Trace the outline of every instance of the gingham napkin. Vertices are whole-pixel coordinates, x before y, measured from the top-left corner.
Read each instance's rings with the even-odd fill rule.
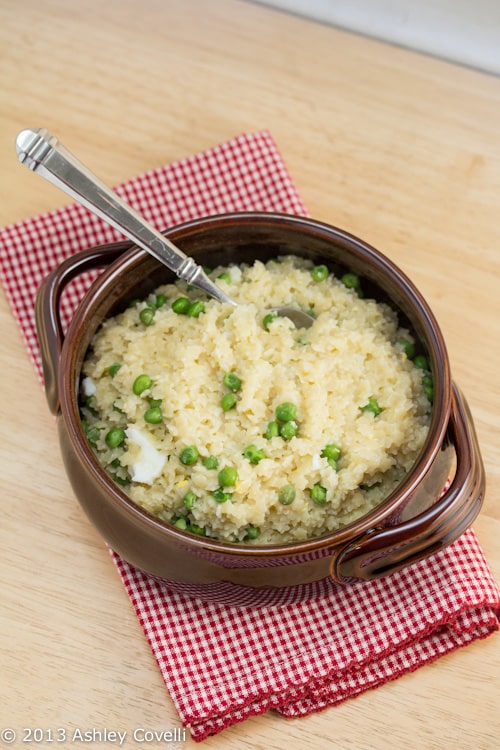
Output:
[[[286,717],[303,716],[326,708],[415,669],[498,629],[500,594],[473,530],[468,530],[456,543],[429,559],[379,581],[350,585],[310,601],[271,608],[234,608],[174,594],[153,579],[134,568],[110,551],[184,726],[188,727],[194,739],[198,741],[252,715],[274,709]],[[303,214],[307,213],[270,134],[265,131],[238,137],[198,155],[149,172],[116,189],[124,197],[160,229],[199,216],[237,210],[264,210]],[[0,229],[0,277],[40,379],[42,374],[33,316],[34,295],[42,278],[68,255],[89,246],[119,239],[119,234],[79,206],[74,205]],[[62,299],[62,318],[66,323],[90,280],[88,276],[77,279]]]

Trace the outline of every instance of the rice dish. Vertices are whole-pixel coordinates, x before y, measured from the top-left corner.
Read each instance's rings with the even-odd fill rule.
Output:
[[[432,382],[428,366],[410,331],[401,328],[396,314],[388,305],[363,297],[360,281],[351,273],[337,279],[332,272],[305,259],[289,256],[265,262],[214,268],[210,275],[238,304],[237,308],[211,299],[180,281],[159,287],[150,296],[104,322],[95,335],[83,365],[80,384],[82,425],[101,465],[139,507],[181,530],[221,541],[263,545],[300,541],[325,534],[361,518],[388,496],[410,470],[422,448],[428,432],[432,405]],[[289,319],[268,314],[270,307],[289,304],[314,313],[315,321],[309,329],[296,329]]]

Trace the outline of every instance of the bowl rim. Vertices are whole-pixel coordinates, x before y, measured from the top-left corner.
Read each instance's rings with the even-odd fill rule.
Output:
[[[426,440],[412,468],[393,492],[368,513],[347,525],[326,534],[301,541],[264,545],[220,541],[182,531],[156,517],[134,502],[105,472],[84,436],[78,406],[78,388],[80,372],[75,372],[77,346],[73,346],[73,339],[78,339],[77,333],[102,294],[115,283],[117,278],[127,274],[146,260],[155,262],[146,252],[128,241],[123,241],[124,253],[110,264],[93,282],[81,300],[69,324],[61,351],[58,375],[61,415],[77,456],[96,482],[120,510],[148,529],[177,543],[213,553],[249,557],[286,556],[313,552],[320,549],[336,547],[375,527],[380,527],[419,486],[431,467],[443,443],[448,426],[452,394],[449,360],[443,335],[434,314],[421,293],[405,273],[390,259],[370,244],[347,231],[312,218],[272,212],[246,211],[221,214],[198,218],[173,226],[163,233],[176,243],[187,235],[206,230],[216,230],[228,227],[247,227],[256,223],[262,226],[312,233],[321,238],[348,249],[364,259],[369,258],[411,302],[425,331],[435,386],[431,423]],[[105,249],[118,243],[106,243],[100,247]]]

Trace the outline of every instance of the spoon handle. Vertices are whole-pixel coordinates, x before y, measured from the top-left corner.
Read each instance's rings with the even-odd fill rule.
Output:
[[[116,229],[173,271],[178,277],[199,288],[220,301],[236,304],[210,280],[201,267],[166,238],[97,177],[74,156],[52,135],[44,128],[22,130],[16,138],[16,149],[19,161],[38,173]]]

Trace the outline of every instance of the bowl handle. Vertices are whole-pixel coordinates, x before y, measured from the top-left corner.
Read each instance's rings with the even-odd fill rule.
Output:
[[[480,510],[485,490],[485,475],[476,435],[468,405],[457,387],[453,385],[450,425],[457,458],[457,469],[451,484],[435,504],[421,514],[398,525],[372,529],[342,549],[331,559],[330,574],[334,581],[344,584],[360,579],[365,580],[380,578],[425,558],[443,549],[457,539],[473,522]]]
[[[130,242],[116,242],[104,246],[87,249],[69,257],[45,278],[38,290],[35,305],[35,319],[42,362],[46,398],[51,412],[55,415],[59,414],[58,373],[60,356],[64,338],[64,333],[61,321],[59,304],[62,292],[71,280],[83,273],[90,270],[108,265],[122,255],[124,251],[131,247]]]

